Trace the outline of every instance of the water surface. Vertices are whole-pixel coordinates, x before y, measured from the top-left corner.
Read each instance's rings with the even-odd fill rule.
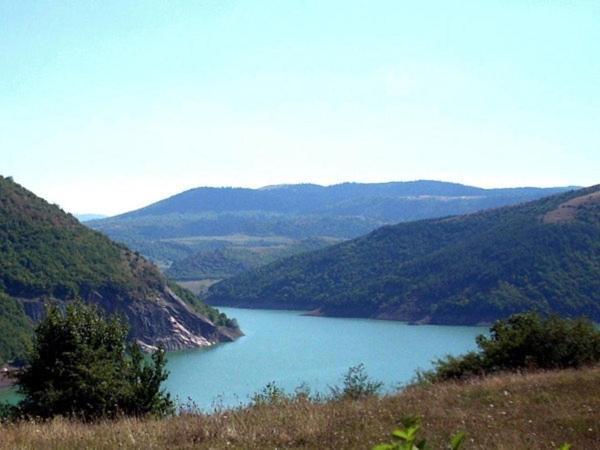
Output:
[[[432,360],[450,354],[457,355],[476,348],[475,337],[488,330],[482,327],[408,325],[400,322],[365,319],[345,319],[302,316],[300,312],[228,308],[222,307],[222,311],[238,320],[245,336],[235,342],[224,344],[208,349],[169,353],[168,367],[171,372],[166,388],[181,401],[192,400],[203,409],[210,409],[215,402],[228,406],[232,406],[247,402],[250,395],[273,381],[290,392],[304,382],[318,392],[328,392],[328,386],[339,384],[348,367],[363,363],[371,377],[384,382],[388,392],[413,379],[418,368],[425,369],[431,367]]]
[[[250,396],[272,381],[289,392],[304,382],[315,391],[329,393],[329,386],[338,385],[349,367],[362,363],[372,378],[384,382],[388,392],[413,379],[418,368],[427,369],[433,360],[449,354],[457,355],[475,348],[475,336],[487,332],[487,328],[480,327],[408,325],[400,322],[365,319],[346,319],[303,316],[300,312],[219,308],[229,316],[237,319],[246,335],[233,343],[222,344],[209,349],[175,352],[168,354],[170,375],[164,387],[183,403],[192,400],[202,409],[209,410],[216,404],[234,406],[247,402]],[[0,390],[0,399],[16,401],[15,391]]]

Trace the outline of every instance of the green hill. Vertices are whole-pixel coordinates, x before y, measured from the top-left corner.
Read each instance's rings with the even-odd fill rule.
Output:
[[[166,275],[175,280],[222,279],[237,275],[249,270],[260,267],[285,257],[322,248],[335,243],[337,240],[319,238],[305,239],[298,241],[291,241],[287,240],[269,243],[269,239],[255,239],[244,241],[244,245],[236,244],[229,242],[224,242],[218,248],[199,251],[181,260],[176,261],[165,271]]]
[[[211,343],[235,338],[239,333],[228,319],[216,310],[195,300],[190,293],[170,284],[157,268],[137,253],[80,224],[78,220],[46,202],[7,178],[0,177],[0,304],[0,361],[21,355],[23,346],[28,339],[32,323],[43,314],[45,300],[51,299],[63,302],[78,298],[95,303],[107,311],[122,313],[129,320],[131,337],[148,348],[161,343],[170,349],[207,345]]]
[[[272,251],[270,244],[256,251],[255,238],[278,239],[282,246],[288,245],[290,250],[281,252],[282,256],[294,253],[304,239],[323,238],[342,240],[358,237],[386,224],[469,213],[484,209],[520,203],[564,191],[568,188],[530,188],[486,189],[447,182],[420,180],[420,181],[380,183],[346,183],[329,186],[307,184],[272,186],[259,189],[202,187],[183,192],[140,209],[114,217],[87,222],[89,226],[140,252],[165,268],[176,262],[175,273],[189,275],[195,272],[203,276],[198,266],[209,266],[214,263],[215,255],[206,252],[222,249],[224,244],[236,253],[226,252],[220,255],[222,269],[219,273],[224,277],[237,274],[240,258],[268,262],[269,258],[259,258]],[[239,236],[244,236],[249,243],[240,241]]]
[[[219,305],[315,310],[316,314],[381,318],[441,324],[467,324],[486,323],[520,311],[535,310],[569,316],[585,315],[600,322],[600,185],[553,196],[516,206],[505,207],[468,215],[413,222],[383,227],[363,237],[310,253],[292,257],[214,285],[209,291],[208,303]]]

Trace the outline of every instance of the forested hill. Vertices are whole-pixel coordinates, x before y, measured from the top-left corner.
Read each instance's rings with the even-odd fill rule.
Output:
[[[21,355],[32,324],[43,312],[43,300],[67,301],[78,298],[97,304],[105,310],[125,314],[130,324],[132,337],[148,347],[163,343],[167,348],[195,347],[233,338],[240,332],[227,326],[234,324],[216,310],[195,300],[190,293],[170,284],[155,266],[136,253],[121,245],[111,242],[107,237],[80,224],[76,218],[47,203],[8,178],[0,177],[0,329],[0,361]]]
[[[210,288],[208,302],[217,305],[315,310],[323,315],[370,317],[442,324],[472,324],[489,322],[516,312],[535,310],[569,316],[585,315],[600,322],[600,185],[553,196],[516,206],[505,207],[473,214],[433,220],[425,220],[383,227],[363,237],[314,252],[289,258],[220,283]]]
[[[186,237],[197,235],[221,236],[236,233],[254,235],[275,235],[299,238],[326,236],[345,238],[355,237],[384,224],[472,212],[482,209],[527,201],[567,190],[567,188],[528,188],[486,189],[438,181],[414,181],[369,184],[349,183],[327,186],[307,184],[274,186],[258,189],[236,188],[199,188],[186,191],[138,210],[110,218],[90,222],[90,226],[116,238],[142,238],[146,239]]]
[[[562,188],[529,188],[485,189],[448,182],[422,180],[418,181],[363,184],[364,183],[346,183],[329,186],[308,184],[270,186],[258,189],[240,188],[213,188],[207,187],[192,189],[130,213],[122,214],[121,218],[141,217],[151,215],[220,212],[263,211],[263,212],[300,214],[329,212],[338,214],[365,215],[362,201],[368,199],[410,199],[415,197],[443,199],[485,197],[489,199],[507,197],[529,198],[558,192]],[[370,213],[374,216],[391,214],[382,208]]]
[[[319,240],[322,246],[332,242],[358,237],[387,224],[475,212],[483,209],[515,204],[566,191],[567,188],[532,188],[486,189],[439,181],[413,181],[367,184],[349,183],[327,186],[308,184],[272,186],[259,189],[203,187],[186,191],[138,210],[114,217],[87,222],[89,226],[142,253],[164,268],[173,267],[168,273],[178,278],[193,279],[212,278],[217,260],[219,278],[238,274],[242,266],[258,267],[284,255],[290,255],[304,248],[306,239]]]

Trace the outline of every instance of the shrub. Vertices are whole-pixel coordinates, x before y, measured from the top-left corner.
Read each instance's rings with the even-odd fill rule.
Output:
[[[479,352],[471,352],[459,357],[447,357],[436,362],[434,370],[421,375],[422,378],[432,381],[463,378],[469,376],[483,375],[496,372],[535,369],[552,369],[575,368],[600,363],[600,332],[595,324],[585,319],[564,319],[554,316],[544,318],[534,312],[514,315],[505,320],[498,321],[492,326],[490,337],[480,335],[477,339]]]
[[[161,383],[167,378],[165,353],[161,348],[153,354],[151,365],[146,361],[137,344],[126,345],[127,328],[123,321],[116,317],[104,318],[95,307],[77,302],[68,305],[64,314],[55,306],[50,306],[45,319],[37,326],[29,364],[17,377],[19,389],[24,398],[18,406],[24,416],[45,418],[60,415],[89,420],[114,417],[120,415],[143,415],[147,414],[164,415],[173,412],[173,405],[168,394],[160,389]]]
[[[350,367],[344,376],[342,387],[336,386],[330,388],[333,399],[349,399],[354,400],[373,396],[378,394],[384,384],[381,382],[371,380],[366,372],[364,364],[362,363],[356,366]]]
[[[251,404],[254,406],[279,404],[291,399],[292,398],[285,390],[281,388],[274,382],[268,382],[260,391],[253,394],[251,398]]]

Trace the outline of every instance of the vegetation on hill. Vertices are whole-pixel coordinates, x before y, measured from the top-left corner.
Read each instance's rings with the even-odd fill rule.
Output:
[[[66,302],[81,299],[98,304],[107,311],[123,313],[131,326],[130,337],[151,346],[161,343],[173,348],[195,340],[197,344],[233,338],[235,334],[219,330],[218,325],[227,326],[228,322],[213,308],[204,305],[202,310],[212,317],[223,318],[214,324],[196,313],[173,295],[166,279],[157,268],[138,253],[111,241],[105,236],[82,225],[72,216],[39,198],[10,179],[0,177],[0,311],[0,322],[10,322],[9,332],[0,338],[0,357],[6,359],[22,355],[24,345],[31,333],[31,322],[22,315],[23,310],[32,320],[39,320],[43,314],[44,300],[53,299]],[[182,337],[173,326],[172,317],[191,335]],[[153,322],[143,318],[153,315]]]
[[[405,417],[419,417],[422,424],[423,433],[431,447],[437,449],[446,448],[451,436],[459,430],[466,434],[463,450],[516,449],[545,450],[558,447],[564,442],[570,442],[573,450],[598,448],[600,443],[600,368],[522,374],[505,374],[461,382],[447,382],[412,386],[397,394],[381,397],[373,396],[355,400],[349,399],[330,402],[315,402],[304,396],[293,396],[273,404],[265,403],[238,409],[218,411],[212,414],[199,414],[192,411],[168,419],[134,418],[89,424],[66,419],[56,419],[44,423],[34,422],[0,425],[0,449],[35,448],[68,450],[84,448],[107,449],[184,449],[310,449],[321,448],[368,449],[387,440],[390,432],[402,424]]]
[[[64,314],[55,306],[49,308],[47,316],[36,328],[32,351],[28,359],[28,364],[17,376],[19,391],[25,396],[12,414],[29,418],[50,418],[58,415],[86,420],[132,415],[140,416],[148,414],[163,416],[174,412],[174,406],[168,395],[161,390],[161,384],[167,377],[164,350],[160,348],[152,354],[152,364],[146,362],[137,343],[126,345],[127,326],[119,317],[105,318],[95,307],[76,302],[67,306]]]
[[[496,209],[468,215],[414,222],[383,227],[366,236],[307,254],[294,256],[216,284],[210,288],[207,300],[216,305],[311,310],[327,315],[372,317],[434,323],[455,324],[489,323],[512,314],[532,310],[564,316],[585,316],[600,322],[600,197],[588,196],[599,191],[600,187],[596,187],[570,192],[515,206]],[[578,198],[588,199],[568,207],[576,211],[566,220],[549,220],[547,215]]]
[[[561,188],[542,189],[538,188],[486,189],[445,182],[421,180],[422,181],[363,184],[359,183],[346,183],[329,186],[323,186],[308,184],[273,186],[259,189],[239,188],[214,188],[206,187],[189,190],[135,211],[117,217],[128,219],[151,216],[179,214],[191,214],[233,212],[258,212],[288,214],[308,214],[326,212],[332,213],[337,210],[343,210],[346,216],[362,216],[366,199],[395,199],[402,200],[420,198],[441,200],[479,198],[532,198],[550,195],[565,190]],[[389,203],[386,208],[379,209],[377,214],[382,215],[390,214]]]
[[[203,253],[224,248],[220,245],[240,235],[269,238],[278,237],[286,240],[290,249],[277,254],[278,258],[293,252],[306,238],[325,237],[340,239],[354,238],[386,224],[472,212],[483,209],[518,203],[564,191],[565,188],[540,189],[536,188],[484,189],[457,184],[433,181],[370,184],[348,183],[330,186],[305,185],[286,185],[255,189],[229,188],[197,188],[176,195],[141,209],[118,216],[90,222],[90,226],[135,249],[166,268],[173,262],[185,259],[175,270],[188,276],[194,273],[215,272],[210,266],[216,263],[221,274],[226,267],[228,276],[243,267],[239,259],[253,259],[261,263],[269,262],[263,253],[254,251],[254,244],[241,245],[237,242],[235,252],[245,250],[243,256],[233,255],[226,251],[219,255]],[[194,241],[193,237],[205,237]]]
[[[240,274],[246,271],[266,265],[279,259],[297,254],[320,249],[337,241],[329,239],[312,238],[282,243],[275,245],[270,245],[266,243],[256,243],[248,245],[241,245],[229,244],[217,249],[199,251],[183,259],[176,261],[164,272],[171,279],[178,280],[222,279]]]
[[[21,304],[11,298],[0,292],[0,367],[6,362],[23,358],[27,351],[28,346],[31,341],[32,335],[32,322],[26,315]]]

